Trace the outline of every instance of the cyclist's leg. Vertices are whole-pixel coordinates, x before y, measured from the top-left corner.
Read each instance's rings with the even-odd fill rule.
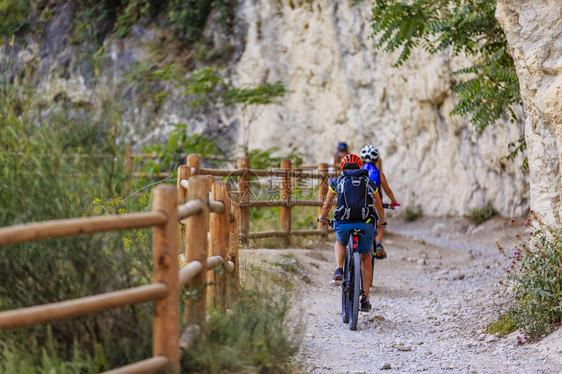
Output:
[[[372,269],[371,258],[372,244],[374,239],[375,233],[375,225],[368,223],[360,223],[362,224],[357,224],[357,228],[364,230],[364,233],[359,242],[357,250],[361,255],[361,262],[363,286],[363,290],[368,300],[369,291],[371,280]]]
[[[348,243],[349,239],[349,235],[350,229],[346,226],[349,224],[343,224],[335,220],[333,227],[336,234],[336,240],[334,246],[334,253],[337,267],[342,267],[345,255],[345,248]]]
[[[383,237],[383,232],[384,230],[382,226],[377,230],[378,232],[378,233],[375,240],[376,243],[382,243]]]
[[[383,237],[383,226],[382,226],[378,228],[378,230],[375,241],[375,248],[376,246],[376,245],[382,243]],[[379,189],[379,196],[381,200],[381,204],[383,204],[383,198],[382,193]]]
[[[362,279],[363,291],[368,300],[370,287],[372,273],[371,254],[370,252],[366,253],[361,253],[361,263]]]
[[[334,224],[334,229],[336,233],[336,240],[334,244],[334,252],[336,264],[336,268],[332,282],[334,284],[339,284],[343,275],[343,271],[342,269],[346,251],[345,248],[349,240],[349,229],[346,229],[346,227],[340,223],[336,221]]]

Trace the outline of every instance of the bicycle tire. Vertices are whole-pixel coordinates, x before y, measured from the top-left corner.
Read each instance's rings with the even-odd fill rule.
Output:
[[[349,288],[348,273],[348,263],[347,254],[344,259],[343,274],[341,287],[342,289],[342,319],[343,323],[349,323],[349,315],[348,308],[349,302],[348,303],[349,296],[348,298],[349,291],[348,293]]]
[[[350,330],[356,330],[358,322],[359,310],[359,303],[361,291],[361,261],[359,252],[354,252],[352,257],[353,263],[351,267],[352,272],[351,276],[350,293],[352,293],[351,302],[351,309],[349,326]]]
[[[371,263],[372,267],[371,280],[370,285],[373,286],[374,274],[374,265],[375,263],[374,248],[372,252],[371,250]]]

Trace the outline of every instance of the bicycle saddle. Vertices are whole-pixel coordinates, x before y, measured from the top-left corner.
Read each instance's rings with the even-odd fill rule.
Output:
[[[356,229],[352,229],[351,231],[352,235],[357,236],[362,236],[365,232],[364,230]]]

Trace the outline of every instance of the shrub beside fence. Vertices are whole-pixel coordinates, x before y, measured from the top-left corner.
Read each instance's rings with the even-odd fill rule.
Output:
[[[180,361],[180,339],[179,292],[188,282],[192,288],[198,281],[201,286],[209,271],[224,264],[226,274],[237,277],[236,264],[224,258],[227,250],[233,252],[232,259],[237,258],[237,245],[230,245],[231,216],[235,216],[225,201],[210,201],[208,197],[209,178],[197,176],[190,179],[186,203],[178,204],[179,193],[174,187],[165,185],[156,187],[153,192],[152,212],[59,220],[24,224],[0,228],[0,246],[28,241],[84,234],[153,227],[153,284],[65,301],[0,312],[0,329],[12,329],[126,306],[154,300],[153,331],[153,357],[124,367],[108,371],[107,373],[146,373],[165,368],[179,373]],[[188,302],[187,310],[196,308],[198,313],[186,314],[186,323],[205,322],[205,298],[199,297],[198,304]],[[185,267],[179,268],[179,222],[183,222],[186,239],[186,257],[189,261]],[[214,256],[208,257],[207,232],[210,216],[213,220],[211,235],[220,236],[221,240],[215,240]],[[224,275],[214,291],[221,294],[212,298],[225,303],[227,298]],[[214,197],[221,197],[221,191],[227,191],[226,183],[218,182],[213,185]],[[238,279],[232,279],[230,283],[236,284]]]
[[[234,297],[238,284],[238,260],[239,240],[279,236],[288,241],[291,235],[315,235],[324,239],[327,232],[325,226],[312,230],[291,230],[291,206],[321,206],[327,193],[329,177],[335,177],[336,173],[328,173],[328,164],[320,164],[317,171],[292,170],[290,161],[282,160],[279,170],[251,170],[248,158],[238,159],[237,170],[209,169],[201,168],[199,155],[187,155],[187,165],[179,166],[177,174],[177,187],[162,185],[153,189],[152,212],[56,220],[23,224],[0,228],[0,246],[50,238],[153,227],[153,284],[70,300],[0,312],[0,330],[11,329],[152,301],[154,302],[153,328],[153,357],[119,368],[111,370],[105,373],[147,373],[167,368],[172,372],[180,372],[180,290],[188,284],[190,294],[198,296],[187,301],[183,318],[185,324],[197,323],[201,325],[205,323],[207,305],[225,312],[228,300]],[[249,232],[249,207],[261,208],[281,206],[281,226],[279,231]],[[250,177],[273,176],[281,178],[280,199],[274,201],[250,199]],[[297,178],[313,178],[319,180],[317,199],[313,201],[293,201],[291,187]],[[187,264],[179,269],[179,226],[180,222],[185,245],[184,252]],[[231,191],[231,185],[214,179],[225,176],[236,178],[237,191]],[[214,271],[219,266],[223,266],[222,276]]]

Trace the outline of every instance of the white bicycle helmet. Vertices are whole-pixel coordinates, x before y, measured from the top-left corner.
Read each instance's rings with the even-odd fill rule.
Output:
[[[362,158],[364,162],[375,162],[379,159],[380,155],[380,154],[377,148],[371,145],[366,145],[368,146],[363,147],[360,153],[360,157]]]

